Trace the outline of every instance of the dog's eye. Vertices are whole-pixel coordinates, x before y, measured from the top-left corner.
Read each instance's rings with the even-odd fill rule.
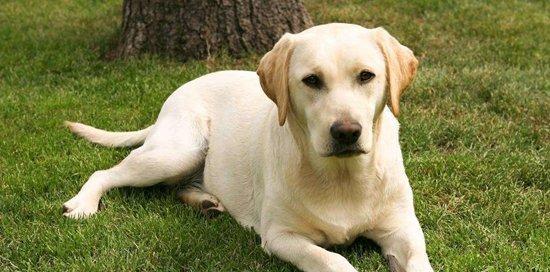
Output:
[[[375,74],[371,72],[364,70],[363,72],[362,70],[358,76],[358,80],[359,78],[360,83],[365,83],[369,81],[376,76],[375,75]]]
[[[312,88],[320,89],[322,86],[322,82],[320,78],[316,75],[312,74],[313,75],[309,75],[302,79],[302,82],[308,86]]]

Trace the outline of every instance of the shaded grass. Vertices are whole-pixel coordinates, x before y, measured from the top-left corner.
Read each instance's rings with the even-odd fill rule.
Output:
[[[208,61],[191,61],[184,63],[153,56],[127,61],[105,62],[101,57],[110,47],[118,31],[121,3],[117,1],[26,1],[6,0],[0,3],[0,270],[44,270],[51,271],[80,270],[259,271],[293,271],[292,267],[263,253],[254,234],[241,228],[228,215],[208,222],[188,208],[176,202],[173,189],[161,187],[113,190],[104,199],[107,209],[90,220],[74,221],[60,217],[60,205],[74,194],[93,171],[111,166],[123,158],[130,150],[104,149],[74,138],[60,126],[63,119],[77,120],[108,129],[134,130],[152,123],[165,98],[181,84],[208,72],[225,69],[255,69],[258,54],[238,60],[222,55]],[[316,23],[339,21],[356,23],[370,27],[383,26],[416,52],[422,62],[417,79],[403,100],[401,139],[406,166],[415,194],[417,213],[425,231],[428,251],[435,269],[449,271],[546,271],[550,268],[549,179],[549,104],[550,9],[545,1],[305,1]],[[362,271],[386,271],[387,267],[374,244],[362,240],[349,247],[335,248]]]

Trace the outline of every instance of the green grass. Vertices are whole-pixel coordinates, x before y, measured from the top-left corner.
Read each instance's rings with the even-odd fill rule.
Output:
[[[61,217],[60,205],[74,194],[93,171],[112,166],[130,152],[102,148],[72,137],[61,125],[64,119],[77,120],[104,128],[134,130],[152,123],[164,100],[178,86],[205,73],[223,69],[254,69],[259,55],[236,59],[222,55],[208,61],[181,62],[150,56],[132,60],[108,62],[101,58],[116,38],[120,23],[121,1],[30,1],[2,0],[0,4],[0,270],[81,271],[148,270],[169,271],[293,271],[292,267],[263,253],[256,235],[243,229],[227,215],[210,222],[176,201],[173,188],[115,189],[103,198],[106,209],[89,220],[75,221]],[[550,7],[546,1],[318,1],[308,0],[306,4],[316,23],[338,21],[351,22],[370,27],[383,26],[415,51],[421,62],[415,83],[402,100],[401,138],[405,163],[415,195],[417,214],[425,231],[428,253],[435,269],[442,271],[548,271],[550,267],[550,110]],[[362,240],[349,247],[335,248],[362,271],[388,271],[377,246]]]

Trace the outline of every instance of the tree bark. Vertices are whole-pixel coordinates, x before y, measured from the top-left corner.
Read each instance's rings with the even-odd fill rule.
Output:
[[[262,52],[268,51],[285,32],[295,33],[312,26],[312,22],[306,10],[300,0],[128,0],[124,0],[123,9],[122,35],[119,44],[113,53],[112,57],[125,58],[134,56],[142,53],[152,53],[172,56],[184,60],[190,58],[207,58],[225,48],[231,55],[240,56],[245,52],[257,51]]]

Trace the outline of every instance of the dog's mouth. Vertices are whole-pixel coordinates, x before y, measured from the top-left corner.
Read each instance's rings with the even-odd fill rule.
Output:
[[[329,157],[346,158],[358,156],[363,154],[367,154],[368,152],[356,145],[352,145],[354,146],[346,146],[333,148],[330,152],[322,155],[322,157]]]

